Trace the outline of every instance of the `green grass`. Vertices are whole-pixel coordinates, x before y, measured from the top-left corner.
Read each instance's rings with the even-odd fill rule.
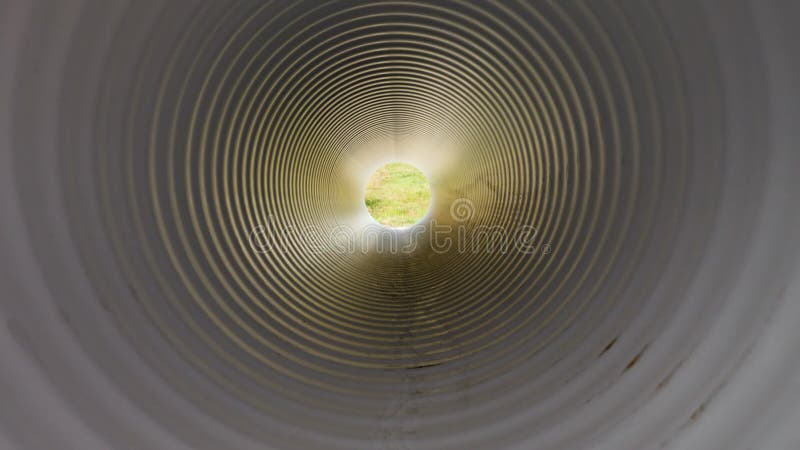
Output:
[[[429,206],[430,200],[430,189],[427,180],[422,172],[407,163],[395,162],[383,166],[374,173],[368,183],[365,195],[365,203],[370,214],[377,222],[390,227],[405,227],[413,225],[423,218]]]

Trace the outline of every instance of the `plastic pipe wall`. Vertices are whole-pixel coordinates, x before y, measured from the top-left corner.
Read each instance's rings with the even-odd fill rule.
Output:
[[[0,449],[465,449],[799,449],[800,445],[800,207],[799,5],[780,0],[529,2],[310,2],[5,1],[0,4],[0,245]],[[389,251],[371,237],[362,189],[373,168],[392,160],[407,160],[424,171],[432,185],[433,207],[418,228],[380,231],[404,250]],[[490,247],[492,236],[513,237],[512,246]]]

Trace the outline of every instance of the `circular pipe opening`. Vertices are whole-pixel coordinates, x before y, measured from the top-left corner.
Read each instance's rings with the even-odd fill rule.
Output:
[[[407,228],[420,222],[426,215],[430,206],[431,195],[429,183],[423,172],[410,164],[402,162],[392,162],[379,167],[370,177],[365,188],[364,201],[370,216],[379,224],[392,228]]]

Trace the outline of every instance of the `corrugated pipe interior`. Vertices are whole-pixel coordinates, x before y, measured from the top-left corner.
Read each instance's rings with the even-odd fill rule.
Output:
[[[7,0],[0,3],[0,300],[0,449],[418,449],[795,450],[800,448],[800,214],[800,5],[777,0],[495,2],[339,1],[316,2]],[[364,205],[364,186],[376,168],[393,161],[408,162],[425,174],[431,189],[430,210],[410,229],[377,226]]]

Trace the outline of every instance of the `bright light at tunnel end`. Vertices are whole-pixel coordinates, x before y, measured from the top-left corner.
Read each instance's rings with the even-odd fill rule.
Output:
[[[376,223],[388,228],[400,230],[409,228],[420,223],[429,214],[431,203],[431,187],[427,177],[419,168],[412,164],[404,161],[393,161],[381,166],[371,174],[364,190],[364,204],[370,217]]]

